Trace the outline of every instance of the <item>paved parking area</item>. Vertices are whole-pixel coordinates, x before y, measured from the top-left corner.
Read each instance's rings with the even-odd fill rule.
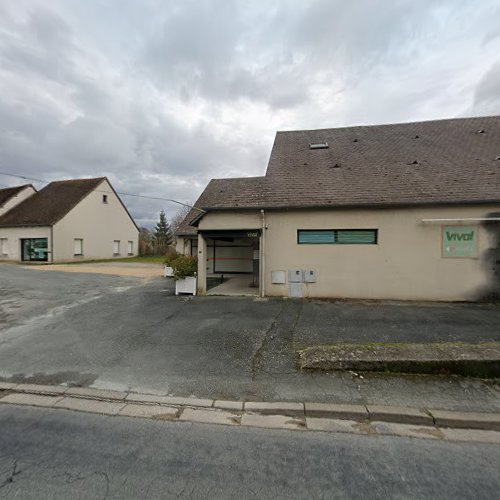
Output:
[[[299,400],[432,406],[451,409],[468,407],[482,411],[500,410],[500,387],[495,383],[460,379],[371,375],[363,378],[347,373],[304,373],[297,370],[295,349],[302,346],[335,342],[500,340],[500,309],[497,305],[378,303],[307,301],[273,299],[261,301],[246,297],[174,297],[172,281],[162,278],[143,279],[138,277],[55,271],[47,272],[10,265],[0,265],[0,379],[41,383],[62,383],[172,395],[255,400]]]

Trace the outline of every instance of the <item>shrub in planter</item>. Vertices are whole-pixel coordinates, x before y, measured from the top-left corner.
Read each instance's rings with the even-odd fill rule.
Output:
[[[182,255],[175,251],[176,252],[172,252],[166,255],[164,259],[163,264],[168,267],[172,267],[172,262]]]
[[[183,279],[188,277],[192,277],[196,276],[198,265],[198,261],[197,257],[188,256],[184,255],[179,255],[176,259],[171,262],[170,265],[173,269],[173,276],[175,280]]]

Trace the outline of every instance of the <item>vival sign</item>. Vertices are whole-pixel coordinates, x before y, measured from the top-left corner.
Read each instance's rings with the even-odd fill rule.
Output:
[[[443,257],[472,258],[477,257],[477,227],[473,226],[444,226],[442,230],[442,253]]]

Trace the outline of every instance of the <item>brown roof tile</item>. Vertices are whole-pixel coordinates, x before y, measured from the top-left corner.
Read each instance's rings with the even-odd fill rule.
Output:
[[[89,179],[80,179],[51,182],[41,190],[21,203],[5,214],[0,219],[0,227],[29,226],[49,226],[54,224],[70,211],[74,206],[101,183],[106,177]]]
[[[254,208],[287,208],[408,205],[500,202],[500,145],[500,116],[454,119],[399,124],[281,132],[277,133],[265,177],[212,180],[195,205],[206,210]],[[189,224],[194,217],[189,213],[181,227],[196,232]],[[326,149],[310,149],[309,143],[324,143],[330,146]]]
[[[250,199],[255,203],[264,203],[264,195],[263,184],[265,177],[245,177],[240,178],[212,179],[207,186],[196,202],[194,206],[188,213],[182,222],[174,232],[178,235],[192,235],[196,234],[196,230],[190,223],[201,215],[205,209],[212,209],[218,207],[225,208],[229,205],[235,208],[246,205]]]
[[[26,188],[29,187],[34,187],[30,184],[26,184],[24,185],[6,188],[4,189],[0,189],[0,208],[7,202],[12,198],[14,197]]]

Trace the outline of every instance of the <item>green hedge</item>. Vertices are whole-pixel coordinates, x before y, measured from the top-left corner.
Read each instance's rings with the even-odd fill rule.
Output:
[[[188,256],[184,255],[178,255],[175,259],[170,262],[170,265],[173,269],[173,276],[175,280],[183,279],[189,277],[196,276],[197,271],[198,267],[198,261],[197,257]]]

